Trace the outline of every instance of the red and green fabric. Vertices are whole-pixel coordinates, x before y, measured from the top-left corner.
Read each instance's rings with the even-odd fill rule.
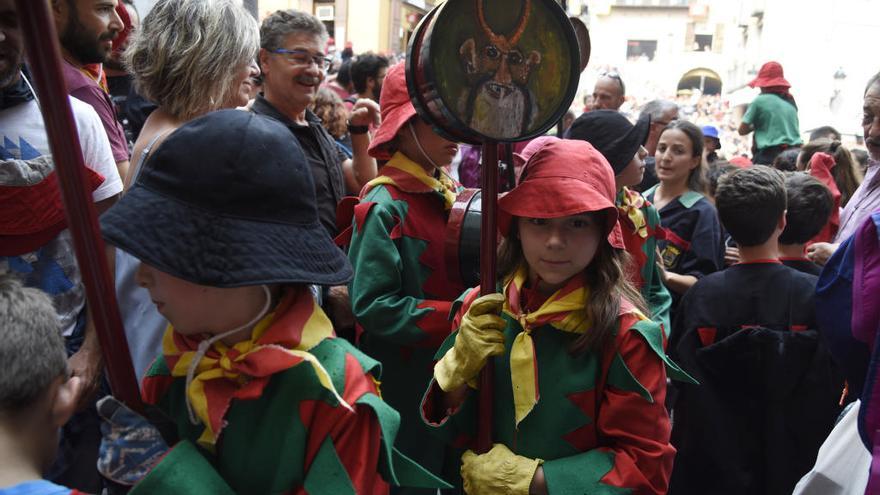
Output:
[[[542,465],[549,494],[589,493],[594,494],[666,494],[675,452],[669,441],[671,427],[665,407],[666,377],[690,380],[667,356],[663,349],[664,336],[658,324],[630,310],[621,313],[619,330],[607,352],[572,355],[568,349],[579,333],[559,330],[549,323],[530,330],[534,347],[539,400],[517,427],[513,384],[511,378],[511,349],[522,328],[517,319],[504,311],[506,353],[494,358],[494,397],[493,442],[504,444],[517,455],[545,460]],[[442,404],[442,390],[432,381],[422,401],[422,420],[441,438],[458,448],[473,448],[477,421],[478,391],[470,390],[463,404],[453,411],[447,411]],[[463,297],[459,318],[480,292],[474,288]],[[454,334],[441,347],[438,356],[442,356],[454,343]]]
[[[247,369],[262,365],[252,361],[235,370],[228,362],[237,360],[232,349],[216,360],[225,371],[225,376],[209,380],[214,391],[208,392],[208,414],[220,410],[222,429],[212,430],[216,437],[210,445],[205,443],[206,425],[202,419],[192,424],[187,405],[186,377],[177,375],[170,363],[180,356],[160,356],[145,377],[143,391],[145,402],[156,405],[174,421],[181,440],[135,488],[132,493],[184,493],[189,494],[276,493],[321,494],[387,493],[389,484],[424,487],[443,487],[444,483],[401,454],[393,445],[400,420],[398,413],[381,399],[378,389],[380,364],[345,341],[334,337],[330,335],[313,344],[308,351],[320,366],[292,365],[263,377],[256,371],[253,379]],[[284,299],[263,336],[272,335],[274,340],[263,345],[288,348],[294,340],[305,338],[304,329],[313,318],[296,312],[297,304],[284,305]],[[318,369],[324,370],[332,383],[330,388],[323,382]],[[342,406],[334,391],[353,409]],[[223,390],[218,384],[225,381]]]
[[[657,264],[657,235],[662,232],[660,228],[660,217],[655,207],[638,192],[624,187],[617,197],[616,201],[623,238],[626,249],[633,259],[634,263],[629,271],[630,279],[640,291],[648,306],[653,320],[661,324],[667,338],[671,328],[670,315],[672,296],[662,282],[659,268]]]
[[[428,175],[422,167],[398,152],[380,171],[380,175],[366,186],[354,211],[353,231],[347,252],[355,273],[349,292],[359,331],[359,346],[363,350],[383,364],[383,398],[402,414],[398,448],[432,471],[442,469],[443,445],[430,435],[418,416],[418,401],[432,376],[433,355],[452,330],[448,318],[453,302],[464,289],[460,284],[449,280],[445,267],[444,252],[448,211],[460,187],[442,176],[438,179]]]

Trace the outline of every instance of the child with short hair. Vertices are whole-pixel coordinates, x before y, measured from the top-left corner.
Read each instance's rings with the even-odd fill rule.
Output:
[[[0,360],[3,364],[3,371],[0,375],[0,495],[61,495],[81,493],[41,479],[42,475],[55,458],[58,447],[58,431],[75,412],[77,391],[81,385],[79,377],[69,377],[65,346],[56,312],[49,297],[38,289],[26,288],[9,274],[1,274],[0,279]]]
[[[156,405],[174,421],[181,440],[139,482],[131,493],[384,493],[400,479],[421,486],[447,486],[398,453],[393,446],[399,414],[381,400],[378,387],[379,363],[336,336],[331,323],[307,286],[345,284],[351,277],[351,266],[319,222],[312,176],[303,152],[280,121],[248,112],[224,109],[198,118],[178,128],[152,153],[128,194],[101,218],[106,240],[142,260],[137,281],[146,288],[161,314],[171,323],[163,338],[163,351],[143,381],[144,402]],[[110,419],[111,435],[105,436],[103,473],[115,481],[133,482],[124,470],[115,471],[114,454],[112,430],[125,431],[126,425],[113,422],[115,414],[102,413]]]
[[[645,304],[624,273],[624,249],[617,230],[618,215],[614,174],[606,159],[586,141],[551,139],[531,156],[521,174],[519,184],[499,201],[499,226],[504,238],[499,254],[498,293],[479,297],[479,288],[470,289],[457,304],[456,333],[443,343],[432,381],[422,403],[423,418],[429,426],[457,447],[472,447],[478,417],[476,379],[489,359],[494,363],[493,402],[493,447],[487,454],[464,453],[460,473],[466,494],[597,493],[665,493],[675,452],[669,442],[670,424],[664,405],[667,371],[671,377],[685,377],[663,352],[663,330],[638,309]]]
[[[697,386],[682,384],[673,411],[672,443],[678,449],[671,484],[671,494],[790,493],[801,476],[811,468],[817,452],[839,412],[837,402],[843,383],[836,378],[829,354],[818,341],[813,300],[817,278],[782,265],[778,258],[778,238],[785,228],[786,192],[781,173],[767,166],[756,166],[721,177],[715,201],[722,224],[738,245],[740,262],[724,270],[699,279],[681,301],[670,340],[670,352],[701,384]]]
[[[807,174],[794,172],[785,175],[785,185],[787,197],[786,225],[778,240],[779,259],[785,265],[809,274],[818,276],[821,272],[821,267],[805,257],[806,244],[824,228],[835,206],[830,192],[826,186],[813,177]]]

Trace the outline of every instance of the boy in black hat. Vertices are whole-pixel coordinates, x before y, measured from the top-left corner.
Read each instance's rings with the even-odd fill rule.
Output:
[[[314,299],[307,285],[339,285],[347,283],[353,274],[345,255],[335,246],[318,219],[312,177],[302,151],[281,123],[252,113],[229,110],[210,113],[179,128],[150,156],[134,185],[120,203],[101,217],[106,240],[142,260],[138,281],[171,324],[163,339],[163,351],[143,381],[145,402],[156,405],[176,423],[180,441],[154,466],[128,467],[127,433],[145,426],[110,397],[99,408],[111,427],[102,447],[101,472],[121,484],[138,483],[132,493],[356,493],[384,493],[400,480],[438,488],[446,485],[398,453],[393,446],[399,415],[380,399],[378,388],[379,363],[335,336],[332,325]]]
[[[671,353],[701,385],[681,384],[673,412],[672,444],[678,449],[669,494],[695,494],[790,493],[801,476],[811,469],[819,447],[830,431],[839,412],[837,402],[843,383],[836,380],[829,354],[817,337],[813,297],[817,278],[782,265],[777,256],[777,240],[785,227],[786,195],[782,174],[769,167],[750,167],[721,177],[716,198],[719,218],[739,247],[740,263],[701,278],[684,296],[677,310],[669,345]]]
[[[822,268],[804,256],[806,244],[820,232],[826,224],[834,207],[831,191],[815,178],[805,173],[788,173],[785,178],[785,183],[788,203],[786,215],[786,226],[779,238],[779,256],[782,263],[799,271],[818,276],[821,272]]]
[[[631,280],[640,290],[650,310],[652,319],[661,324],[667,335],[670,330],[670,309],[672,305],[672,298],[667,288],[663,285],[656,260],[657,246],[656,232],[660,225],[659,213],[639,192],[630,188],[638,185],[642,180],[645,168],[644,160],[647,155],[644,145],[650,129],[650,115],[644,113],[634,126],[628,119],[618,112],[610,110],[594,110],[578,117],[569,129],[568,138],[588,141],[607,159],[614,172],[617,191],[616,202],[625,245],[634,262],[628,271]]]

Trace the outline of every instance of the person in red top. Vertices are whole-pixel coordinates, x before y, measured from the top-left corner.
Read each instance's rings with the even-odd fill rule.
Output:
[[[75,413],[77,390],[83,385],[79,377],[70,377],[64,344],[55,310],[49,297],[38,289],[24,287],[10,275],[2,275],[0,279],[0,323],[3,329],[3,336],[0,340],[0,359],[4,367],[3,378],[0,382],[0,459],[0,495],[64,495],[81,493],[42,479],[42,474],[56,456],[59,429]]]
[[[91,105],[99,115],[106,131],[121,178],[126,176],[129,163],[130,153],[128,143],[123,129],[116,117],[116,110],[108,93],[85,67],[90,64],[100,64],[106,62],[112,53],[113,41],[125,27],[116,10],[118,0],[53,0],[52,5],[56,29],[58,33],[63,56],[62,73],[69,94]]]

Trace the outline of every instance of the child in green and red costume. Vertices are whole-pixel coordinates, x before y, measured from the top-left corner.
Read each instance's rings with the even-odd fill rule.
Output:
[[[444,447],[422,423],[418,414],[419,400],[431,375],[434,354],[451,330],[448,318],[453,302],[466,287],[448,278],[444,258],[447,215],[461,187],[442,172],[441,167],[449,165],[457,153],[458,145],[441,137],[417,115],[407,92],[404,64],[400,63],[388,70],[381,92],[382,123],[372,140],[370,154],[385,163],[378,176],[366,185],[354,210],[354,219],[348,254],[355,272],[349,291],[358,328],[360,348],[383,364],[383,398],[402,414],[398,446],[402,452],[434,472],[442,470]]]
[[[628,188],[641,184],[645,169],[644,158],[648,155],[644,145],[650,130],[650,115],[643,114],[634,126],[620,112],[609,110],[594,110],[580,116],[572,125],[566,138],[588,141],[606,158],[614,171],[617,194],[616,201],[624,244],[633,261],[629,274],[630,279],[643,296],[653,320],[663,325],[666,336],[671,330],[670,313],[672,298],[662,281],[657,261],[657,235],[660,231],[660,216],[656,209],[639,192]]]
[[[308,285],[340,285],[351,279],[350,264],[319,223],[311,174],[301,149],[279,122],[248,112],[226,110],[205,115],[179,128],[152,154],[124,199],[101,218],[105,239],[142,260],[137,281],[148,290],[160,313],[172,323],[164,335],[163,350],[143,381],[144,401],[157,406],[174,422],[179,440],[167,453],[147,423],[110,397],[100,403],[99,412],[108,420],[98,468],[107,478],[122,484],[136,484],[132,493],[298,493],[387,493],[389,483],[441,487],[446,485],[398,453],[393,445],[399,417],[378,395],[379,363],[335,336],[332,325],[317,303]]]
[[[464,491],[470,494],[593,493],[665,493],[676,450],[669,444],[670,422],[664,406],[667,372],[673,377],[687,377],[665,356],[661,326],[643,316],[641,295],[631,286],[624,272],[613,171],[604,157],[585,141],[557,140],[545,144],[527,161],[518,186],[499,200],[499,228],[505,236],[499,256],[499,287],[502,293],[478,297],[479,289],[467,291],[455,319],[458,331],[444,343],[422,406],[425,422],[456,446],[471,447],[477,418],[476,378],[489,358],[494,364],[493,449],[480,456],[469,450],[462,457],[461,473]]]

